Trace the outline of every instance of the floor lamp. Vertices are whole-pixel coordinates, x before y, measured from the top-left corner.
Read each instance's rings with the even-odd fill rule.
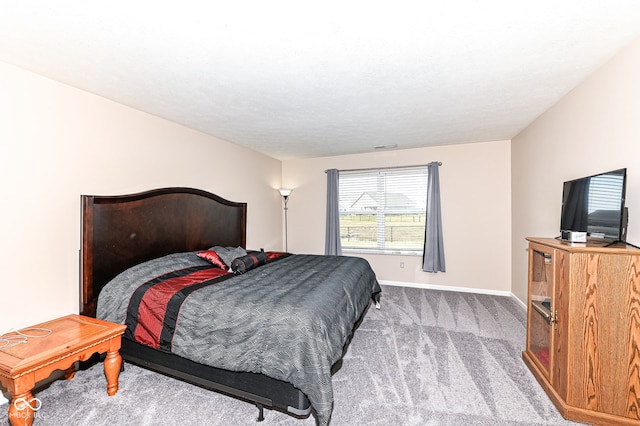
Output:
[[[292,190],[292,189],[281,188],[279,191],[283,199],[284,205],[285,228],[285,252],[288,252],[288,219],[287,215],[288,209],[287,205],[289,196],[291,194]]]

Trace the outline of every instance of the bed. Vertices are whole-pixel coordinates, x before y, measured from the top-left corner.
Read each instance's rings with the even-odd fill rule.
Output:
[[[81,290],[81,314],[128,324],[121,350],[123,358],[130,362],[255,404],[259,409],[258,420],[263,420],[263,407],[280,410],[303,418],[314,412],[319,425],[328,425],[333,407],[331,373],[339,363],[352,335],[371,304],[379,300],[380,288],[367,261],[351,257],[302,255],[246,249],[247,205],[231,202],[208,192],[190,188],[164,188],[123,196],[82,195]],[[171,312],[143,314],[141,300],[157,300],[144,290],[161,287],[157,294],[163,294],[166,282],[156,285],[160,276],[184,286],[170,300]],[[174,276],[179,271],[188,271],[189,276],[203,277],[200,282],[187,284]],[[229,256],[234,249],[243,251],[232,262]]]

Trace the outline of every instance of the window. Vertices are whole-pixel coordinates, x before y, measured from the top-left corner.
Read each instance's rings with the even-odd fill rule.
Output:
[[[347,171],[340,171],[339,180],[340,237],[342,248],[346,251],[362,251],[380,253],[421,253],[423,249],[426,218],[426,204],[428,167],[418,167]]]

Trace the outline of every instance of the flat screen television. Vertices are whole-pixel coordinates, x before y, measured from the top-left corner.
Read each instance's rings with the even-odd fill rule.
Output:
[[[564,182],[560,230],[563,235],[567,232],[586,232],[589,237],[624,242],[626,238],[626,223],[627,217],[625,209],[626,175],[626,168],[624,168]]]

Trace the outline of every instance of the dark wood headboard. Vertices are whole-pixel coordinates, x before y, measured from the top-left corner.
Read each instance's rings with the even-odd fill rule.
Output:
[[[95,317],[95,313],[98,295],[104,286],[119,273],[139,263],[169,254],[204,249],[217,245],[246,247],[246,226],[247,208],[246,203],[235,203],[205,191],[191,188],[163,188],[130,195],[108,196],[82,195],[81,288],[81,303],[80,310],[83,315]]]

